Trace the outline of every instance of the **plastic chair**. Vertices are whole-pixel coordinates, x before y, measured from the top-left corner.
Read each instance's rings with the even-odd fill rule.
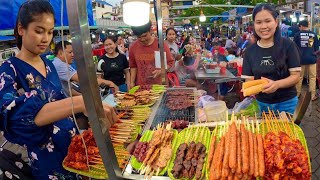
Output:
[[[171,72],[166,74],[168,75],[167,76],[169,81],[169,85],[173,87],[176,86],[180,86],[180,83],[178,78],[176,74],[177,73]]]

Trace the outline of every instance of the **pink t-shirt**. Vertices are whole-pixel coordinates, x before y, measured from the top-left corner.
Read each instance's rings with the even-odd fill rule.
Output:
[[[157,84],[161,84],[161,76],[155,79],[151,77],[154,70],[156,70],[155,65],[155,58],[154,51],[158,51],[159,50],[158,45],[158,39],[155,38],[153,43],[151,45],[147,46],[143,45],[139,40],[135,41],[131,46],[129,50],[129,64],[130,68],[137,68],[136,85],[146,85]],[[172,65],[173,67],[174,60],[170,52],[170,51],[169,47],[167,43],[164,43],[164,50],[166,53],[167,62],[168,70]]]

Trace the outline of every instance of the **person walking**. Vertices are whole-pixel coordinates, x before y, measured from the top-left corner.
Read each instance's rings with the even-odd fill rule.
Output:
[[[294,41],[297,45],[300,51],[300,57],[301,71],[299,83],[297,85],[297,89],[298,97],[299,95],[300,97],[302,84],[305,72],[307,71],[308,72],[309,84],[309,91],[311,92],[311,96],[313,101],[317,99],[316,92],[316,73],[317,75],[316,64],[317,58],[316,53],[319,49],[319,41],[317,35],[313,32],[309,30],[309,24],[307,20],[304,20],[299,22],[299,27],[300,31],[296,33],[294,37]]]

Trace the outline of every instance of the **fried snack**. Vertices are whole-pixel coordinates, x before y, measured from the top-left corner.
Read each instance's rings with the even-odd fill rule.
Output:
[[[249,88],[250,87],[262,84],[268,83],[268,81],[264,79],[257,79],[259,80],[254,80],[245,82],[242,84],[242,88],[245,89]]]
[[[136,101],[133,99],[131,100],[121,100],[121,105],[124,106],[130,106],[128,107],[136,105]]]
[[[243,83],[242,88],[243,94],[245,97],[248,96],[254,95],[259,93],[263,91],[264,90],[264,86],[269,83],[267,82],[269,81],[265,80],[259,79],[261,80],[256,80],[250,81]]]

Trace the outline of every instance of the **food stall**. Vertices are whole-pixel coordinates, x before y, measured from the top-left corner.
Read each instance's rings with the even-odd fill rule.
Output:
[[[73,138],[63,165],[66,170],[85,176],[97,179],[218,179],[226,178],[235,179],[249,179],[253,177],[270,179],[288,177],[300,179],[311,179],[311,167],[309,154],[305,138],[300,127],[294,124],[291,115],[270,111],[258,117],[254,116],[249,120],[246,116],[236,117],[234,113],[225,112],[224,119],[212,125],[207,120],[199,121],[199,110],[198,101],[200,97],[197,90],[192,88],[170,88],[160,85],[152,85],[144,87],[137,86],[126,93],[119,93],[115,95],[118,106],[117,111],[118,121],[112,125],[103,123],[104,115],[100,96],[96,87],[97,82],[93,62],[82,59],[92,59],[88,26],[81,24],[86,17],[82,1],[67,1],[70,29],[73,40],[74,49],[79,71],[84,72],[79,74],[84,100],[88,113],[91,128]],[[138,141],[131,154],[124,148],[129,146],[138,139]]]
[[[234,114],[229,115],[227,110],[224,117],[217,122],[213,122],[208,119],[204,121],[199,121],[198,111],[202,108],[198,106],[199,92],[193,88],[167,88],[161,85],[139,87],[138,85],[128,93],[115,94],[118,105],[117,109],[119,121],[108,129],[123,178],[135,179],[218,179],[229,176],[248,177],[261,177],[270,178],[276,176],[282,177],[287,176],[305,179],[310,179],[311,167],[307,145],[303,132],[293,121],[291,115],[275,112],[263,113],[261,117],[251,117],[250,120],[245,116],[237,118]],[[74,166],[79,149],[82,143],[79,135],[73,140],[67,156],[64,162],[64,166],[67,170],[97,179],[104,179],[108,177],[103,165],[101,157],[94,141],[92,130],[87,130],[83,134],[88,150],[89,169]],[[135,141],[140,134],[141,137],[132,151],[132,156],[127,152],[124,146]],[[82,165],[86,164],[86,158],[82,158]],[[285,153],[281,148],[288,148]],[[83,148],[82,157],[86,156]],[[276,159],[279,158],[279,162],[272,162]],[[281,171],[285,167],[286,171]]]

